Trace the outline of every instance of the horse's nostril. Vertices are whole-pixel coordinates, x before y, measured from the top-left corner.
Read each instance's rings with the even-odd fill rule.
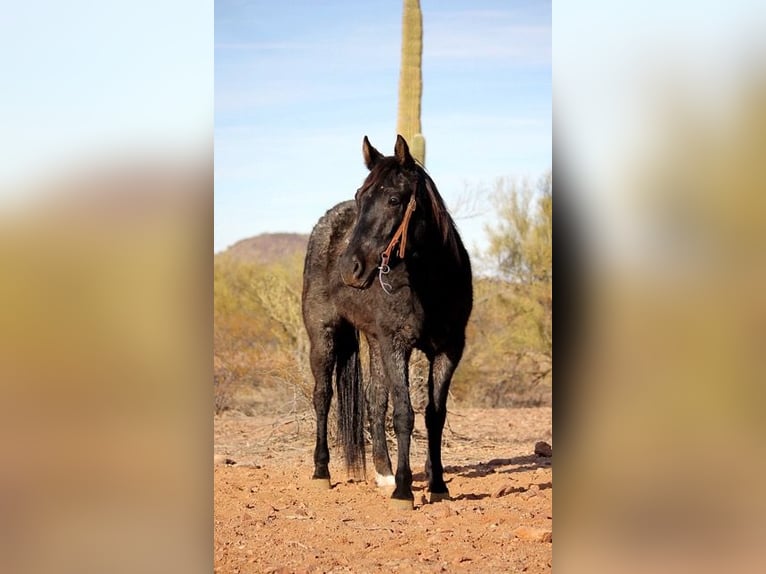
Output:
[[[353,265],[352,273],[355,279],[359,279],[363,272],[363,268],[362,264],[358,258],[355,255],[352,259]]]

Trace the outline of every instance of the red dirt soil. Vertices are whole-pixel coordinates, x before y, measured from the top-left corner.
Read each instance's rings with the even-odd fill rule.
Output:
[[[321,491],[311,484],[314,427],[310,417],[247,417],[230,412],[215,418],[214,516],[215,573],[303,573],[446,572],[550,572],[552,559],[552,456],[535,455],[535,446],[540,440],[552,444],[550,407],[508,409],[458,409],[449,413],[443,456],[451,500],[428,504],[423,470],[426,445],[423,417],[417,414],[411,456],[414,475],[415,509],[406,511],[391,508],[387,493],[374,485],[371,458],[368,453],[368,482],[348,482],[338,450],[331,448],[332,489]]]

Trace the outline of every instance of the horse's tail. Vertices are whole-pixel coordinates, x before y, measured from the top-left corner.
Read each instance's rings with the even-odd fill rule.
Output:
[[[344,451],[347,471],[349,475],[357,479],[365,479],[365,453],[364,426],[365,400],[362,385],[362,373],[359,355],[359,335],[357,330],[349,325],[339,333],[336,349],[336,371],[338,440]]]

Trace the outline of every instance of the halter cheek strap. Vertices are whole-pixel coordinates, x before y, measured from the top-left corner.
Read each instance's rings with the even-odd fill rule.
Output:
[[[388,264],[392,252],[397,243],[399,243],[398,255],[401,260],[404,256],[407,242],[407,232],[410,219],[416,207],[415,197],[413,192],[406,209],[402,221],[381,257],[381,264],[379,268],[379,279],[383,290],[390,294],[391,292],[391,285],[383,281],[383,276],[389,273],[390,269]]]
[[[386,263],[390,257],[391,253],[398,242],[399,242],[399,246],[398,255],[400,259],[404,257],[407,240],[407,232],[410,219],[416,207],[414,193],[410,199],[401,223],[382,255],[385,259]]]

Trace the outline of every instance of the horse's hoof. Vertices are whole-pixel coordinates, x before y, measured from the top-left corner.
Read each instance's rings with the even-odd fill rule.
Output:
[[[331,487],[330,478],[312,478],[310,482],[313,487],[317,490],[329,490]]]
[[[414,500],[410,499],[405,499],[391,498],[390,503],[391,507],[397,510],[405,510],[409,511],[414,509]]]
[[[440,502],[446,500],[450,500],[450,496],[448,492],[438,493],[440,492],[432,492],[429,496],[429,503],[435,503]]]

